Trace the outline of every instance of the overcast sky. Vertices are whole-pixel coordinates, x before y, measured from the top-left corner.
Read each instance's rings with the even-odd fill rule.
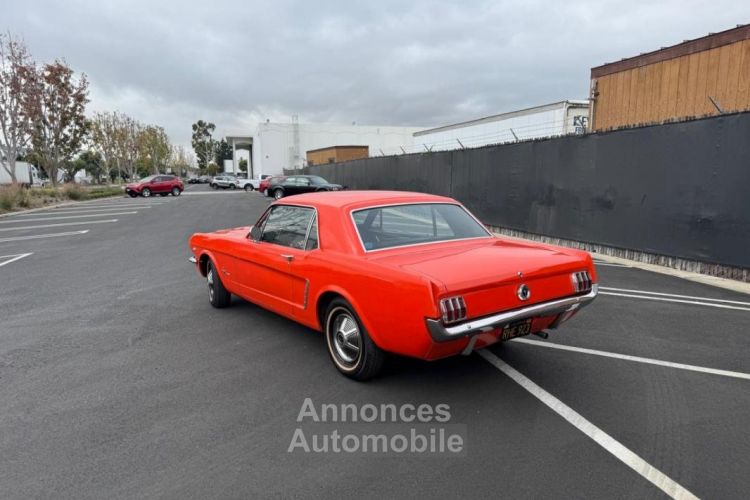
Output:
[[[343,1],[161,1],[54,1],[4,1],[0,8],[0,26],[24,37],[38,63],[64,57],[75,70],[85,72],[91,80],[91,110],[120,110],[142,121],[164,126],[174,142],[189,145],[191,123],[200,118],[216,123],[219,133],[249,133],[258,120],[285,121],[296,113],[301,121],[392,125],[436,126],[563,99],[587,97],[590,67],[750,22],[750,1],[547,1],[445,2],[376,0],[365,2]]]

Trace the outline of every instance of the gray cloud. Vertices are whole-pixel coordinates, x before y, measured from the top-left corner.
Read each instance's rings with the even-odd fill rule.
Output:
[[[267,118],[286,121],[294,113],[303,121],[355,122],[362,124],[433,126],[562,99],[587,97],[590,67],[750,21],[750,3],[731,1],[675,1],[647,2],[621,1],[515,2],[379,1],[375,2],[205,1],[78,1],[15,2],[2,8],[2,20],[13,33],[23,35],[38,62],[64,57],[76,70],[86,72],[92,81],[92,110],[118,109],[146,122],[164,125],[175,142],[189,144],[190,124],[198,118],[214,121],[221,132],[242,132],[255,121]]]

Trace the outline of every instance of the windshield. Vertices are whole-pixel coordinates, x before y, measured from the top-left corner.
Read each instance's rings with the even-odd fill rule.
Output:
[[[450,204],[431,203],[424,204],[396,205],[359,210],[352,213],[356,228],[363,246],[367,251],[401,246],[469,238],[489,237],[490,233],[461,206]]]
[[[142,179],[141,180],[140,182],[145,183],[147,183],[153,181],[156,177],[156,175],[151,175],[153,176],[149,176]]]
[[[319,176],[307,176],[310,181],[312,185],[317,185],[328,184],[328,181],[327,181],[323,178]]]

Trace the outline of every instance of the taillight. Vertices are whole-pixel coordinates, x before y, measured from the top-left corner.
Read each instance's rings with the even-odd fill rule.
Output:
[[[440,307],[443,322],[447,324],[460,321],[466,318],[466,307],[464,299],[461,295],[460,296],[441,299],[440,303]]]
[[[588,271],[581,271],[570,274],[572,280],[575,292],[589,292],[592,287],[592,281]]]

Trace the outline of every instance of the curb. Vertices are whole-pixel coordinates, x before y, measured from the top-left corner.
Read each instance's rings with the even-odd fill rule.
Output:
[[[13,211],[1,214],[0,213],[0,218],[2,218],[16,215],[57,208],[61,207],[65,207],[73,205],[78,205],[117,197],[120,195],[112,195],[114,196],[109,196],[98,198],[92,200],[74,201],[69,201],[57,203],[35,208]]]
[[[639,261],[616,257],[602,253],[592,251],[588,251],[595,259],[611,263],[620,264],[629,267],[679,278],[736,292],[750,295],[750,283],[693,272],[680,270],[668,267],[645,263]],[[516,236],[510,236],[493,230],[493,234],[503,238],[514,239],[529,242],[539,243],[539,241],[533,239]]]

